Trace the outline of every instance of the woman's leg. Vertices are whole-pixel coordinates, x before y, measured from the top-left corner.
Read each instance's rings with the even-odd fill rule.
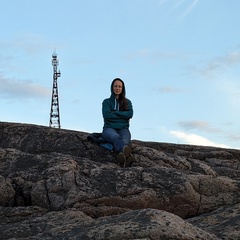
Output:
[[[117,158],[118,162],[119,165],[125,167],[129,165],[130,166],[133,158],[131,154],[132,150],[129,145],[130,145],[131,139],[131,135],[129,130],[127,129],[120,129],[122,130],[117,130],[117,131],[121,137],[124,145],[120,153],[119,153]]]
[[[123,148],[125,144],[121,136],[118,132],[118,131],[112,128],[104,128],[102,134],[102,138],[106,141],[112,143],[114,146],[115,150],[119,152],[122,151]]]
[[[125,145],[129,145],[131,141],[131,134],[129,130],[130,129],[120,129],[122,130],[117,130],[118,133],[121,137],[123,141],[124,145],[125,147]]]

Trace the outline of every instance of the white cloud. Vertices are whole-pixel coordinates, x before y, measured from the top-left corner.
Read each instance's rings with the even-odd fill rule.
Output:
[[[174,87],[170,86],[164,86],[159,88],[158,87],[157,91],[163,94],[166,93],[175,93],[183,91],[179,88]]]
[[[176,137],[180,140],[181,140],[185,143],[195,145],[209,146],[225,148],[230,148],[230,147],[224,144],[221,144],[213,142],[204,137],[194,134],[188,134],[182,131],[170,131],[170,134]]]
[[[234,111],[239,111],[240,109],[240,104],[239,106],[240,98],[240,85],[238,77],[236,77],[236,79],[228,77],[228,78],[226,77],[223,79],[218,80],[218,83],[216,83],[216,88],[220,89],[228,101],[228,103],[235,107],[236,110]]]
[[[208,122],[204,121],[199,121],[199,120],[197,121],[179,121],[178,124],[186,130],[196,129],[210,133],[217,133],[222,131],[218,129],[211,126],[210,125]]]
[[[4,98],[9,98],[13,99],[13,98],[17,99],[32,98],[38,98],[49,97],[50,95],[50,90],[38,84],[31,81],[25,81],[10,79],[4,78],[4,77],[0,75],[0,96]]]
[[[234,51],[225,55],[217,57],[208,62],[208,63],[203,69],[202,67],[201,73],[207,77],[212,78],[214,73],[215,73],[220,70],[220,71],[225,70],[235,65],[240,63],[240,51]]]
[[[182,16],[183,17],[184,17],[190,13],[197,4],[198,2],[198,0],[194,0],[187,8],[186,10]]]
[[[237,133],[233,133],[235,134],[230,134],[225,137],[228,138],[230,140],[235,142],[240,141],[240,135]]]
[[[178,0],[175,4],[172,9],[173,10],[181,5],[185,0]]]
[[[34,55],[37,53],[41,53],[43,50],[48,49],[53,49],[57,46],[50,43],[50,45],[41,35],[27,34],[29,35],[20,36],[12,39],[1,41],[0,40],[0,45],[3,49],[7,50],[8,54],[12,52],[15,56],[16,54],[16,48],[18,51],[18,55],[21,50],[29,55]]]
[[[180,60],[182,61],[189,57],[190,56],[186,54],[181,52],[171,51],[160,51],[152,49],[140,49],[136,51],[128,53],[125,57],[129,60],[142,59],[148,60],[152,62],[154,62],[160,60]]]
[[[182,15],[181,16],[182,18],[189,14],[194,8],[197,4],[199,0],[190,0],[190,4],[189,1],[183,0],[177,0],[173,6],[170,10],[169,12],[171,13],[172,12],[176,9],[180,8],[184,11]]]
[[[150,53],[151,54],[149,49],[141,49],[135,52],[130,53],[126,56],[128,60],[132,60],[136,58],[142,58],[149,57]]]

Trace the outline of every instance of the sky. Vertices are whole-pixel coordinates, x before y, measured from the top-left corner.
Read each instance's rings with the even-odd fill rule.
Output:
[[[240,16],[240,0],[123,0],[119,1],[109,0],[43,0],[39,1],[25,0],[9,0],[0,3],[0,121],[9,122],[26,123],[49,126],[53,79],[52,53],[57,53],[61,75],[58,79],[58,87],[61,128],[91,133],[102,131],[103,124],[102,111],[102,101],[110,96],[110,84],[114,78],[119,77],[126,83],[126,95],[133,104],[134,115],[130,122],[130,130],[134,140],[198,145],[240,149],[240,32],[239,28]]]

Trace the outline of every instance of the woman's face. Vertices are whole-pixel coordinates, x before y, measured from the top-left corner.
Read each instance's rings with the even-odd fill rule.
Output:
[[[119,96],[122,92],[123,85],[121,81],[117,80],[116,80],[113,85],[113,91],[116,96]]]

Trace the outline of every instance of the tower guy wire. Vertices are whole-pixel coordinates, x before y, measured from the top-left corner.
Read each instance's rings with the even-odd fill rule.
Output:
[[[52,55],[53,74],[53,81],[52,96],[51,105],[50,118],[49,127],[60,128],[61,128],[60,121],[60,114],[59,105],[58,86],[57,81],[58,79],[61,75],[60,71],[57,68],[57,67],[59,63],[58,61],[56,52],[55,51]]]

